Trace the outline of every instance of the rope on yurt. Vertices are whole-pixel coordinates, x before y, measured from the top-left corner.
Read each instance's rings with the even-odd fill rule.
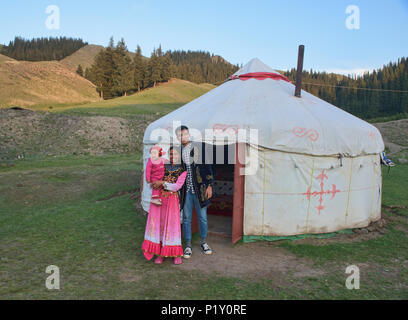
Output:
[[[310,205],[311,199],[309,196],[308,203],[307,213],[306,222],[306,234],[308,231],[309,216],[310,210]],[[312,167],[310,179],[310,188],[312,188],[313,179],[314,171],[314,156],[312,159]]]
[[[374,197],[376,184],[376,173],[377,175],[376,165],[373,159],[372,162],[372,163],[374,171],[372,187],[372,194],[371,198],[372,198],[370,210],[370,221],[371,223],[372,215],[372,211],[374,201]]]
[[[350,195],[350,190],[352,177],[353,161],[355,159],[351,158],[350,169],[349,179],[348,194],[346,210],[345,219],[345,225],[347,225],[347,221],[349,205]]]
[[[265,149],[263,149],[263,161],[264,171],[263,184],[262,201],[262,235],[264,235],[264,207],[265,197],[266,179],[266,158]]]

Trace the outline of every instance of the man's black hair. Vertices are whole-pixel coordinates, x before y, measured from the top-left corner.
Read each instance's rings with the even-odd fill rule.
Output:
[[[175,130],[176,133],[180,132],[184,130],[188,130],[187,131],[189,130],[187,126],[183,125],[182,125]]]
[[[181,152],[180,147],[178,146],[171,145],[169,149],[169,154],[170,152],[170,151],[175,150],[180,154]]]

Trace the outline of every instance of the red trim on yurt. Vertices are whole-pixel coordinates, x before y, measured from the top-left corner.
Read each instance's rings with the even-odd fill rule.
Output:
[[[237,143],[236,146],[235,158],[236,158],[234,169],[234,184],[233,207],[232,232],[232,243],[234,244],[242,239],[243,233],[244,202],[244,189],[245,175],[240,173],[241,169],[244,170],[245,164],[245,143]]]
[[[237,75],[233,75],[227,79],[232,80],[239,79],[245,81],[251,79],[262,80],[266,79],[281,80],[288,81],[286,82],[292,83],[288,78],[283,75],[277,73],[265,72],[252,72],[254,73],[249,73]]]

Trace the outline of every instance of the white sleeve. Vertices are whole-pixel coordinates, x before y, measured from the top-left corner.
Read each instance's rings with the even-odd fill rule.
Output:
[[[165,182],[163,186],[164,188],[165,189],[169,191],[175,192],[179,190],[179,187],[177,183],[171,183]]]

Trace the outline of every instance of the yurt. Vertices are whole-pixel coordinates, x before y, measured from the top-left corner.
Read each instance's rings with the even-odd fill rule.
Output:
[[[178,143],[174,130],[180,125],[188,125],[193,141],[200,141],[215,152],[209,161],[213,161],[214,175],[213,200],[208,209],[208,223],[216,229],[222,227],[228,230],[233,243],[239,240],[250,241],[257,239],[278,239],[306,235],[334,233],[338,231],[364,227],[381,218],[382,175],[380,154],[384,151],[384,143],[381,134],[376,127],[313,95],[302,90],[300,98],[294,95],[295,87],[287,78],[255,58],[249,62],[222,84],[205,94],[150,124],[144,133],[144,166],[146,164],[151,146],[158,144],[166,150],[171,143]],[[144,180],[142,195],[142,207],[148,212],[151,190]]]

